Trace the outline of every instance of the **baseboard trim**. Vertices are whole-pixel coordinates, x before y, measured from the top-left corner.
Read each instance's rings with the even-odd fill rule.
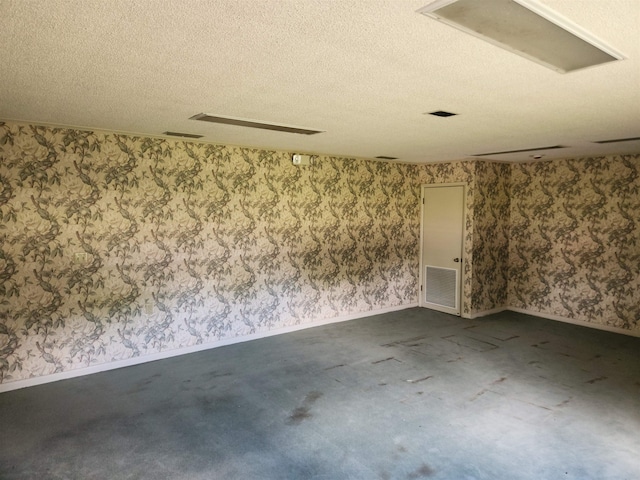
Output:
[[[419,303],[412,303],[391,307],[318,320],[309,323],[299,324],[243,336],[224,339],[214,342],[186,347],[102,364],[74,369],[68,371],[0,384],[0,393],[87,375],[141,364],[225,346],[293,332],[310,328],[362,318],[417,307]]]
[[[606,331],[636,337],[640,337],[640,331],[624,329],[610,326],[597,324],[582,320],[574,319],[557,315],[534,311],[515,307],[508,307],[504,309],[507,310],[548,319],[561,322],[587,327]]]
[[[505,311],[509,309],[508,307],[500,307],[489,310],[476,312],[475,312],[470,315],[469,318],[472,319],[478,318],[498,313]]]

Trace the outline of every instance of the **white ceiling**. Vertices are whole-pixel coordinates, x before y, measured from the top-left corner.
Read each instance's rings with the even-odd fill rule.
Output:
[[[640,136],[640,0],[546,0],[540,1],[624,54],[625,60],[566,74],[557,73],[415,12],[430,0],[0,0],[0,119],[161,136],[165,130],[205,135],[202,141],[302,152],[371,158],[383,155],[418,163],[463,159],[481,153],[560,145],[569,147],[545,152],[547,158],[616,153],[640,153],[640,141],[598,145],[596,141]],[[326,131],[309,136],[193,121],[191,117],[201,112]],[[531,160],[532,152],[484,157],[508,161]],[[459,114],[446,119],[423,114],[438,109]]]

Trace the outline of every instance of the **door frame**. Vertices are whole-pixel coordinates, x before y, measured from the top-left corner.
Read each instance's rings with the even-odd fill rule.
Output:
[[[418,303],[419,307],[432,309],[433,310],[439,310],[431,305],[428,308],[424,299],[423,291],[425,278],[424,280],[424,228],[425,193],[427,188],[458,187],[462,187],[463,197],[462,228],[461,251],[461,260],[458,290],[459,306],[459,316],[466,317],[463,312],[464,300],[464,282],[466,258],[465,255],[465,242],[467,235],[467,228],[466,224],[467,212],[467,192],[468,184],[464,182],[453,182],[451,183],[444,183],[422,184],[421,189],[420,228],[419,268]]]

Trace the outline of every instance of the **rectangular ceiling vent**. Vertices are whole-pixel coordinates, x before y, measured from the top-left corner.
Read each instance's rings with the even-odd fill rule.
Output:
[[[506,154],[521,153],[541,151],[559,149],[568,147],[557,145],[556,146],[540,147],[536,148],[522,149],[508,151],[492,152],[488,153],[474,154],[470,156],[476,157],[489,156]]]
[[[424,114],[445,118],[458,115],[455,113],[439,110],[438,111],[428,112]]]
[[[176,132],[166,131],[162,133],[164,134],[163,135],[179,137],[188,138],[198,139],[203,137],[203,135]]]
[[[262,129],[281,132],[309,135],[323,133],[323,131],[304,128],[267,123],[251,120],[225,116],[213,115],[202,113],[189,118],[192,120],[196,120],[235,126]]]
[[[565,73],[596,65],[623,59],[623,55],[604,43],[582,28],[549,8],[533,0],[437,0],[418,10],[420,14],[430,17],[561,73]]]
[[[624,142],[639,141],[640,137],[629,137],[631,138],[614,139],[610,140],[596,141],[592,143],[595,143],[600,144],[619,143]]]

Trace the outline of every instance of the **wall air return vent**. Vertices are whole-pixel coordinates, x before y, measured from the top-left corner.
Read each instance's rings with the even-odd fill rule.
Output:
[[[565,73],[592,66],[623,59],[623,55],[609,47],[582,28],[545,6],[533,0],[437,0],[417,11],[419,13],[437,20],[561,73]]]
[[[425,302],[449,308],[457,308],[457,270],[432,266],[426,266],[425,279]]]
[[[189,118],[192,120],[196,120],[235,126],[262,129],[281,132],[309,135],[323,133],[323,131],[275,124],[261,122],[257,121],[238,118],[201,113]]]

